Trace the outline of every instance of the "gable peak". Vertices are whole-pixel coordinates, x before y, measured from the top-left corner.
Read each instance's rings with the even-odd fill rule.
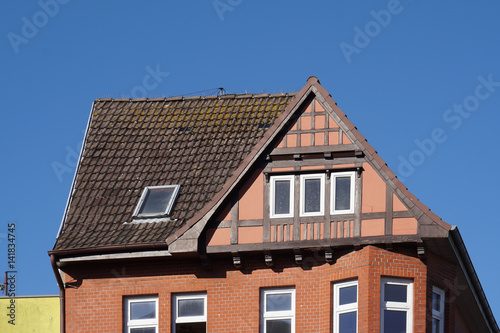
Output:
[[[319,79],[315,76],[310,76],[307,80],[308,83],[312,84],[316,83],[320,84],[320,83]]]

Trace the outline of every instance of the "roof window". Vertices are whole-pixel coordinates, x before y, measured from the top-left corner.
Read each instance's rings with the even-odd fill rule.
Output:
[[[180,189],[180,185],[166,185],[164,186],[149,186],[144,189],[139,202],[134,213],[134,217],[158,217],[169,216],[171,212]]]

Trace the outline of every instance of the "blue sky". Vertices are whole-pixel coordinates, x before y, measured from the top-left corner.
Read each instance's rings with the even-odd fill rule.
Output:
[[[0,178],[1,190],[0,235],[0,271],[7,270],[7,224],[16,223],[17,232],[18,294],[56,294],[58,290],[47,253],[53,246],[69,193],[78,154],[92,103],[95,98],[148,97],[172,96],[223,87],[230,93],[294,92],[299,90],[311,75],[316,75],[341,108],[414,194],[448,223],[458,225],[496,318],[500,320],[500,289],[498,285],[500,254],[494,246],[500,233],[500,222],[495,212],[500,179],[497,167],[500,162],[498,152],[500,112],[500,22],[498,1],[410,1],[343,2],[320,0],[307,2],[231,0],[211,0],[194,2],[41,0],[37,1],[5,1],[0,4],[0,52],[1,94],[4,107],[0,124]]]

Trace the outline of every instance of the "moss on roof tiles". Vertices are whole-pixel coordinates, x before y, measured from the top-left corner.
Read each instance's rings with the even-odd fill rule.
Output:
[[[151,241],[162,242],[212,199],[243,160],[293,98],[294,94],[264,95],[257,96],[247,94],[221,97],[172,98],[149,100],[97,100],[94,104],[83,159],[77,172],[73,196],[61,234],[54,248],[65,249],[122,244],[138,244]],[[137,225],[123,224],[130,221],[144,186],[161,185],[174,183],[182,185],[179,197],[172,214],[172,222],[154,225],[152,234],[141,230]],[[99,231],[86,232],[87,228],[99,225]]]

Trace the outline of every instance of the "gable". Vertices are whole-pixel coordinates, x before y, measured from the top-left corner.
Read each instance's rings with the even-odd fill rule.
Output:
[[[321,93],[322,86],[312,85],[309,93],[295,109],[296,114],[283,126],[281,133],[268,143],[268,149],[262,153],[252,176],[240,185],[221,209],[224,213],[212,219],[207,226],[204,243],[208,252],[228,251],[223,247],[231,245],[233,250],[240,250],[256,248],[254,244],[259,243],[266,247],[277,248],[295,247],[328,246],[379,242],[384,243],[412,241],[421,242],[422,237],[446,237],[449,226],[443,222],[408,192],[378,155],[337,106],[330,96]],[[353,174],[354,187],[353,210],[345,214],[338,214],[332,210],[333,202],[332,178],[339,173]],[[292,207],[288,215],[273,216],[273,193],[272,176],[291,175],[294,189]],[[301,180],[310,174],[324,188],[321,192],[322,208],[321,214],[310,216],[301,212]]]
[[[417,220],[394,192],[365,158],[355,152],[360,150],[350,138],[351,134],[343,129],[316,98],[307,103],[298,117],[291,123],[270,152],[271,160],[262,158],[260,165],[233,196],[231,202],[226,204],[219,215],[208,226],[205,243],[208,247],[243,244],[293,242],[340,239],[344,241],[349,238],[360,237],[418,235],[418,225]],[[324,181],[325,193],[329,190],[332,177],[341,172],[349,172],[357,169],[361,170],[356,180],[359,188],[360,204],[353,213],[338,215],[329,212],[316,216],[304,216],[296,208],[292,215],[300,215],[287,218],[273,218],[270,178],[274,175],[294,175],[294,186],[300,187],[300,178],[304,175],[328,175],[331,179]],[[294,206],[301,204],[301,190],[296,188]]]

